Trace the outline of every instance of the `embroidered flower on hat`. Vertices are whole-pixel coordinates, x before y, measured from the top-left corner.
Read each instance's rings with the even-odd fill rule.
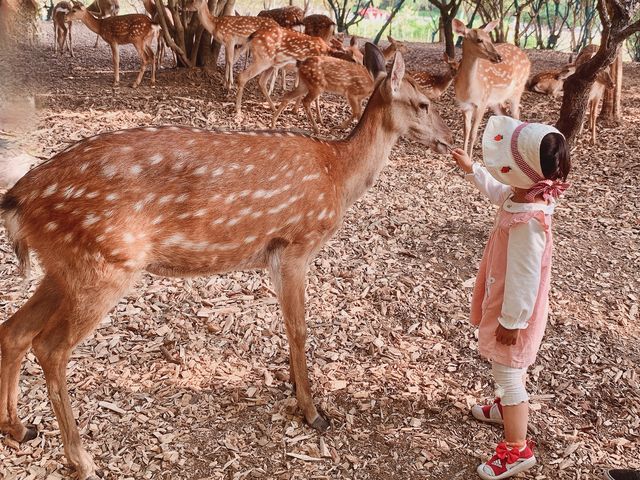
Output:
[[[511,169],[511,167],[507,166],[503,166],[505,167],[502,167],[500,171],[502,172],[500,173],[508,173]]]
[[[494,140],[499,142],[500,141],[504,138],[501,134],[499,134],[494,137]]]

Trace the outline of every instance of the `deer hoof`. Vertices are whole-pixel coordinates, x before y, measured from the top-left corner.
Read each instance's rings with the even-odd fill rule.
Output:
[[[319,432],[324,432],[328,430],[330,426],[330,420],[321,413],[319,412],[317,417],[313,422],[309,424],[311,428]]]
[[[20,442],[21,443],[27,442],[36,438],[38,434],[37,431],[36,427],[33,425],[26,425],[26,430],[24,435]]]

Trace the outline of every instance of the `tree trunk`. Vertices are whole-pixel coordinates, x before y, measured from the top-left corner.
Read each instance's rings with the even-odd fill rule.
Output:
[[[377,45],[382,35],[386,29],[391,23],[398,12],[402,7],[406,0],[398,0],[394,6],[391,14],[378,33],[375,38],[373,43]]]
[[[602,108],[597,120],[608,126],[615,126],[621,124],[621,94],[623,71],[622,53],[621,50],[611,67],[610,72],[614,84],[614,88],[608,88],[605,92]]]

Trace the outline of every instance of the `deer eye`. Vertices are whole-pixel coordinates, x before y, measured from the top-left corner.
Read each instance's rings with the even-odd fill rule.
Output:
[[[476,40],[479,44],[483,43],[483,39],[479,38]]]
[[[423,102],[419,104],[419,108],[427,112],[429,111],[429,103]]]

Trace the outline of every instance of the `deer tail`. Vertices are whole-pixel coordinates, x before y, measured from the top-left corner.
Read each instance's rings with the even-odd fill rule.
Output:
[[[21,273],[27,279],[30,273],[30,263],[29,248],[24,229],[22,228],[19,209],[19,202],[17,197],[10,190],[4,196],[0,204],[0,214],[3,218],[5,227],[9,238],[12,243],[14,251],[18,259]]]

